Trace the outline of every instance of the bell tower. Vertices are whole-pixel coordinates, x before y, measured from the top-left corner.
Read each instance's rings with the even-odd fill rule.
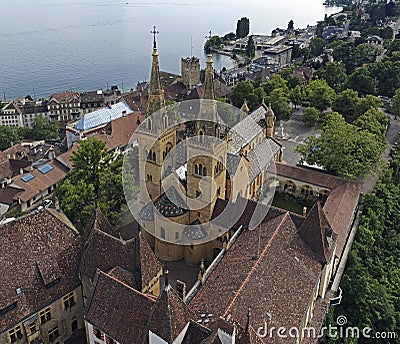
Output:
[[[191,211],[191,222],[197,219],[204,223],[210,220],[217,198],[225,199],[226,176],[227,142],[222,139],[219,116],[218,115],[217,102],[215,101],[213,64],[212,55],[207,55],[203,99],[200,100],[200,110],[196,122],[196,130],[195,137],[189,138],[187,146],[187,155],[188,159],[187,168],[187,194],[189,198],[196,199],[197,207],[202,209]]]
[[[165,107],[164,92],[162,87],[159,69],[158,54],[156,40],[156,36],[158,33],[155,26],[151,32],[154,35],[152,61],[152,65],[146,119],[136,132],[138,139],[139,155],[140,198],[144,203],[147,198],[147,193],[153,202],[165,191],[161,188],[162,171],[174,166],[174,162],[168,156],[169,151],[176,145],[176,129],[173,123],[174,121],[163,108]]]

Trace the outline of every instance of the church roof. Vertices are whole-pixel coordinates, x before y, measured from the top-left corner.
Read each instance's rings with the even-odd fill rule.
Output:
[[[276,154],[280,151],[282,146],[276,141],[272,139],[268,138],[264,138],[261,142],[255,146],[253,150],[250,150],[248,154],[249,166],[249,180],[248,184],[251,184],[258,175],[273,161]]]
[[[265,115],[267,111],[263,105],[260,105],[257,109],[244,118],[230,129],[229,133],[232,139],[231,148],[231,153],[237,153],[245,146],[264,130],[266,126],[265,121]]]
[[[154,204],[155,208],[164,216],[169,217],[174,217],[182,215],[188,212],[188,207],[183,199],[179,193],[173,185],[157,199]]]
[[[193,240],[199,240],[204,238],[208,236],[207,230],[204,227],[199,220],[195,220],[193,223],[188,226],[184,227],[183,233],[188,239]]]

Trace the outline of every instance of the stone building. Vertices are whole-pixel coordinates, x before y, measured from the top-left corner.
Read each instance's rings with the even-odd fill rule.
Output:
[[[187,89],[191,90],[196,86],[200,84],[200,62],[198,57],[197,57],[191,56],[193,57],[183,58],[181,60],[181,78],[182,82]]]
[[[70,91],[71,92],[64,92],[52,94],[47,104],[48,109],[50,118],[55,120],[64,122],[78,119],[81,115],[81,97],[79,93]]]
[[[0,343],[63,343],[69,338],[84,328],[82,291],[77,272],[81,246],[80,236],[66,217],[56,210],[45,209],[36,214],[27,216],[1,226],[0,246],[4,248],[0,257]]]

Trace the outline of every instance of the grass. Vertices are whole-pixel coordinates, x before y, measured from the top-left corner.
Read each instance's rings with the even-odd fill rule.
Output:
[[[303,213],[303,207],[307,207],[307,209],[310,209],[313,203],[312,201],[302,201],[298,199],[291,195],[277,192],[278,193],[275,193],[274,199],[272,203],[272,206],[274,206],[278,208],[283,209],[302,215]]]

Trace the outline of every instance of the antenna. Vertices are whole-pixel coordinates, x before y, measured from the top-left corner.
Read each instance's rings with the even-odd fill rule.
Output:
[[[257,258],[259,258],[260,254],[261,238],[261,223],[260,221],[259,228],[258,243],[257,254]]]
[[[191,38],[191,53],[190,55],[192,58],[193,54],[193,46],[192,35]]]
[[[158,48],[156,46],[156,35],[159,34],[159,30],[158,32],[156,26],[153,26],[153,30],[149,32],[152,33],[154,37],[153,40],[153,45],[154,49]]]

